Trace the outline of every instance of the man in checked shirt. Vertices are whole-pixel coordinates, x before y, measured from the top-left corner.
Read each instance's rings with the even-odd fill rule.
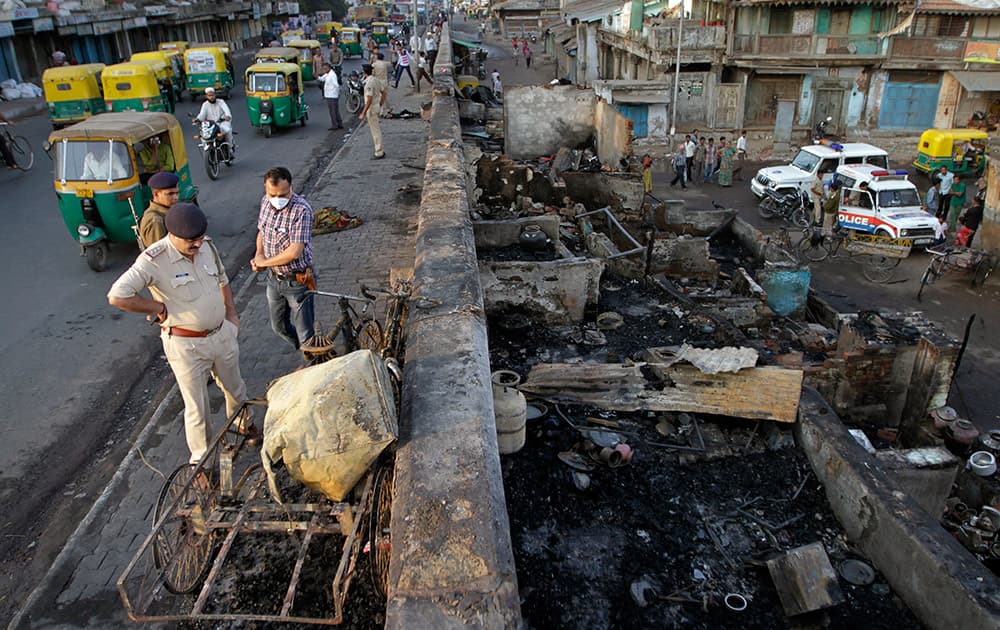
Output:
[[[255,272],[267,271],[267,297],[271,326],[275,333],[298,349],[309,342],[314,334],[314,317],[313,296],[306,293],[315,287],[312,260],[311,236],[314,214],[310,205],[303,197],[292,192],[292,175],[286,167],[273,167],[264,176],[265,194],[261,201],[255,257],[249,262]]]

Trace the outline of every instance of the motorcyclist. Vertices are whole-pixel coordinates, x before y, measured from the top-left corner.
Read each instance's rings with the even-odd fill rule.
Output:
[[[232,131],[232,117],[230,109],[224,100],[217,98],[215,89],[209,86],[205,91],[206,100],[202,105],[200,112],[193,120],[195,124],[197,124],[207,120],[216,122],[219,126],[220,131],[225,135],[226,141],[235,153],[236,146]]]

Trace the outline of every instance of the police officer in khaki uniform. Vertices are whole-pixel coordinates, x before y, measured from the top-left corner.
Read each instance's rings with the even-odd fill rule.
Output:
[[[363,121],[367,119],[374,145],[374,154],[373,159],[381,159],[385,157],[382,136],[379,125],[379,115],[385,100],[385,89],[386,83],[380,78],[373,76],[374,68],[368,64],[363,64],[362,68],[365,75],[364,96],[364,107],[359,114],[359,120]]]
[[[140,222],[139,234],[144,246],[147,247],[167,236],[165,217],[168,209],[178,201],[179,195],[179,178],[174,173],[163,171],[155,173],[149,180],[148,184],[152,192],[152,198],[150,203],[143,213]]]
[[[246,398],[246,386],[240,372],[238,342],[239,320],[228,279],[215,246],[206,235],[207,217],[197,205],[179,202],[171,207],[164,218],[168,236],[149,246],[113,285],[108,294],[109,304],[126,311],[147,314],[147,320],[161,325],[161,338],[166,356],[175,376],[185,404],[185,429],[191,463],[198,463],[206,453],[211,434],[209,422],[209,398],[206,381],[210,372],[225,395],[227,415],[231,416]],[[238,428],[251,439],[256,439],[257,429],[249,418],[242,418]],[[153,299],[140,296],[140,292],[148,288]]]

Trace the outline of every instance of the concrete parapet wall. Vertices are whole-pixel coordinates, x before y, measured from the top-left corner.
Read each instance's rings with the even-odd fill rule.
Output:
[[[396,461],[396,490],[391,521],[392,545],[386,628],[412,630],[470,627],[485,628],[512,628],[520,626],[520,606],[495,431],[486,326],[466,190],[466,178],[457,109],[447,72],[435,73],[435,94],[417,238],[414,283],[416,294],[440,302],[433,309],[411,309],[409,317],[399,446]],[[450,38],[445,26],[435,70],[450,65]]]
[[[834,412],[814,389],[804,388],[795,430],[797,439],[807,455],[813,470],[823,484],[831,507],[853,543],[874,562],[896,592],[928,627],[944,630],[956,628],[1000,628],[1000,581],[947,532],[911,498],[899,489],[875,463],[875,459],[854,440]]]

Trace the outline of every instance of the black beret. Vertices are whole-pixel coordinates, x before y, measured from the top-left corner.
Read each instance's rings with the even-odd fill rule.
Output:
[[[165,225],[169,233],[184,239],[194,239],[203,236],[207,229],[207,218],[203,211],[196,205],[192,203],[176,203],[167,211],[165,218]]]
[[[362,64],[362,68],[363,72],[370,75],[373,71],[373,66],[370,64]]]
[[[174,173],[166,171],[160,171],[151,176],[148,181],[148,184],[151,189],[167,189],[177,187],[179,184],[179,178]]]

